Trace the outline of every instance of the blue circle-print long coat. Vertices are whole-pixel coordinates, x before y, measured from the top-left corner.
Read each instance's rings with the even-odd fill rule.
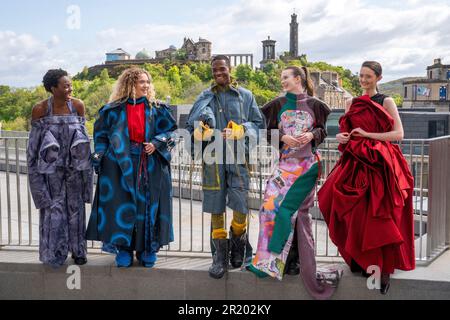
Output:
[[[94,125],[94,136],[95,152],[92,157],[94,168],[98,175],[98,181],[91,215],[87,231],[87,239],[102,241],[104,250],[114,252],[118,246],[130,247],[134,229],[137,219],[145,219],[145,252],[157,252],[160,248],[173,240],[172,207],[172,186],[170,166],[171,156],[170,149],[173,145],[176,123],[167,105],[154,103],[151,107],[144,97],[145,107],[146,124],[145,133],[146,141],[152,142],[157,150],[151,155],[147,156],[147,176],[148,186],[146,194],[141,194],[133,175],[133,164],[130,154],[130,143],[126,107],[126,102],[114,102],[106,105],[100,109],[98,118]],[[145,217],[137,213],[144,213]]]

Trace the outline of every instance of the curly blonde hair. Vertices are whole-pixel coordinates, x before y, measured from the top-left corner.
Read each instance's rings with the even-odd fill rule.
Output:
[[[114,86],[113,91],[109,99],[109,103],[110,102],[118,101],[123,102],[130,98],[135,100],[135,87],[137,83],[138,79],[141,74],[146,74],[148,77],[150,82],[150,86],[148,91],[147,98],[150,103],[156,103],[154,86],[152,82],[152,78],[150,74],[146,70],[136,67],[131,67],[131,68],[124,70],[118,79]]]

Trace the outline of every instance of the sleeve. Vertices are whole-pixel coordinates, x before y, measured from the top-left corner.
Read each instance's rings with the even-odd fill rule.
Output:
[[[314,106],[315,120],[315,125],[312,131],[314,137],[311,142],[313,148],[317,148],[325,139],[327,137],[326,122],[329,115],[331,111],[329,107],[325,103],[317,100]]]
[[[92,169],[88,169],[90,170],[85,170],[80,174],[82,174],[83,192],[82,197],[84,202],[87,203],[91,203],[92,201],[93,187],[93,174]]]
[[[99,116],[94,124],[94,152],[92,155],[92,162],[94,170],[98,175],[102,159],[107,150],[109,146],[108,129],[108,123],[107,121],[108,113],[101,108],[99,112]]]
[[[174,131],[178,128],[175,120],[168,106],[164,105],[160,105],[159,109],[157,113],[157,117],[156,122],[157,122],[156,129],[156,136],[151,139],[151,143],[156,147],[156,149],[161,151],[162,149],[167,148],[169,149],[173,147],[175,142],[175,135]]]
[[[249,101],[247,102],[249,107],[248,117],[246,122],[242,123],[243,127],[244,127],[246,132],[253,135],[257,138],[259,137],[259,130],[261,129],[265,129],[266,127],[265,123],[264,118],[259,108],[253,95],[254,94],[250,94]]]
[[[40,173],[39,173],[37,164],[38,162],[38,155],[41,143],[43,132],[42,127],[40,123],[33,123],[29,136],[29,140],[27,148],[27,160],[29,183],[30,189],[35,205],[37,209],[41,209],[46,208],[51,206],[52,202],[45,175]]]
[[[267,130],[267,140],[270,144],[272,139],[271,133],[271,130],[278,130],[279,128],[278,114],[281,108],[280,100],[278,98],[269,102],[261,108],[261,111],[264,116]],[[279,148],[281,149],[283,145],[284,144],[280,141],[282,136],[280,133],[279,139],[280,137]]]
[[[204,91],[197,99],[192,108],[188,116],[188,120],[187,120],[185,128],[192,134],[195,129],[195,122],[201,121],[208,125],[211,128],[216,128],[216,123],[214,113],[212,109],[209,104],[212,98],[212,93],[209,97]]]
[[[88,169],[81,171],[83,189],[82,196],[83,201],[86,203],[91,203],[92,201],[93,187],[93,168],[91,167]],[[84,126],[83,124],[82,128],[87,137],[89,137],[85,124]],[[91,151],[90,147],[91,145],[89,143],[89,154]]]
[[[194,131],[198,125],[197,122],[201,121],[208,125],[211,129],[216,127],[216,121],[215,116],[213,110],[209,105],[214,96],[211,92],[204,91],[199,95],[194,104],[188,116],[186,123],[185,129],[190,133],[191,137],[190,141],[186,139],[184,147],[194,160],[202,153],[196,154],[195,149],[196,143],[201,143],[195,141],[194,136]],[[207,143],[203,141],[200,149],[203,150]]]

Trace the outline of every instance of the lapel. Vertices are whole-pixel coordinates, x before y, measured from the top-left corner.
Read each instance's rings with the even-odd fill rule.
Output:
[[[156,151],[151,155],[147,156],[147,168],[148,174],[153,178],[150,182],[151,198],[151,202],[158,202],[159,197],[161,190],[162,179],[161,172],[159,168],[159,157],[158,152],[160,151]],[[146,141],[151,142],[152,138],[156,136],[156,118],[158,114],[154,103],[151,109],[148,103],[146,103],[145,108],[146,120],[146,124],[145,135]]]
[[[150,142],[153,135],[154,125],[153,117],[152,116],[155,110],[152,108],[151,110],[149,104],[145,103],[145,120],[146,118],[145,125],[145,140],[146,142]]]
[[[113,131],[111,138],[113,149],[119,166],[121,170],[127,185],[128,190],[134,190],[133,168],[133,164],[129,153],[130,147],[130,141],[129,136],[127,116],[126,107],[126,103],[123,103],[119,109],[119,113],[118,120],[113,127]],[[134,200],[135,200],[135,192],[130,192]]]

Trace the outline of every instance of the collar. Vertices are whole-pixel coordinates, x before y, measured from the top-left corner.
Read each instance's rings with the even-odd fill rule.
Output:
[[[289,92],[287,92],[285,96],[288,100],[296,101],[298,100],[302,100],[306,98],[307,96],[307,94],[306,93],[296,94]]]
[[[144,96],[135,100],[131,98],[128,98],[127,101],[128,104],[136,104],[147,103],[148,105],[148,101],[146,97]]]
[[[224,87],[220,87],[217,83],[213,81],[211,84],[211,91],[216,94],[220,92],[231,90],[237,92],[235,93],[239,93],[238,88],[239,90],[239,86],[237,82],[237,81],[232,78],[231,79],[231,83]]]

